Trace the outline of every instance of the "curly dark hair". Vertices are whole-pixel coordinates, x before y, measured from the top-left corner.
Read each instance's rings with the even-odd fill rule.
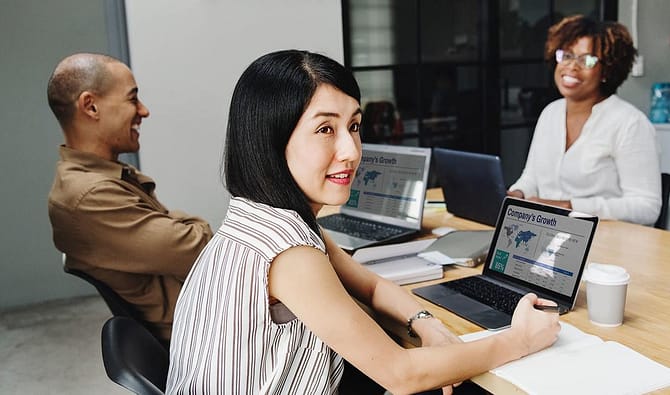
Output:
[[[573,15],[565,18],[549,28],[547,40],[545,46],[545,59],[554,67],[556,66],[555,53],[556,49],[565,49],[584,37],[590,37],[593,42],[594,55],[598,57],[602,68],[602,82],[600,86],[600,92],[606,97],[615,93],[628,76],[631,70],[637,51],[633,44],[633,41],[626,27],[618,22],[608,21],[598,21],[582,15]]]

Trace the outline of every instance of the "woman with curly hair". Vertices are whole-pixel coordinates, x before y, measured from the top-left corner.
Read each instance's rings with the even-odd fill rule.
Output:
[[[509,188],[508,195],[537,201],[597,215],[602,219],[613,219],[648,225],[656,221],[661,209],[661,189],[659,156],[654,128],[643,112],[614,94],[630,72],[637,52],[626,27],[616,22],[601,22],[579,15],[565,18],[550,28],[545,48],[545,59],[554,66],[554,81],[563,98],[550,103],[542,112],[537,123],[525,168],[520,178]]]

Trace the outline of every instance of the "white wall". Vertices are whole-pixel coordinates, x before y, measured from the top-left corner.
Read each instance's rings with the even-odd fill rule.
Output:
[[[140,97],[151,111],[151,116],[143,122],[141,133],[140,165],[142,170],[156,180],[158,197],[171,209],[179,208],[207,219],[217,229],[224,215],[227,204],[219,172],[229,105],[234,85],[244,69],[257,57],[273,50],[293,48],[316,51],[343,62],[342,20],[340,0],[211,0],[207,1],[151,0],[126,0],[131,65],[140,89]]]
[[[343,57],[340,0],[127,0],[132,65],[136,73],[142,96],[153,112],[142,128],[141,167],[158,181],[158,195],[170,208],[182,208],[205,217],[216,227],[221,219],[226,205],[218,175],[219,160],[232,88],[243,68],[259,55],[273,49],[296,47],[320,51],[340,61]],[[78,279],[63,273],[60,254],[53,246],[47,214],[46,197],[52,182],[58,144],[62,142],[61,132],[46,103],[46,80],[59,59],[76,51],[108,52],[103,1],[77,0],[50,2],[39,0],[3,0],[0,15],[0,117],[3,123],[0,132],[0,179],[2,183],[0,243],[3,253],[0,262],[0,311],[25,304],[95,292],[93,288]],[[639,5],[639,50],[645,57],[645,77],[629,77],[620,90],[620,95],[648,112],[650,83],[670,79],[670,27],[666,17],[670,12],[670,2],[663,0],[640,0]],[[619,0],[620,21],[630,27],[630,0]]]
[[[645,113],[649,113],[652,84],[656,82],[670,82],[670,25],[667,20],[670,13],[670,2],[666,0],[619,0],[619,22],[627,26],[633,36],[637,35],[637,43],[638,53],[643,57],[644,73],[641,77],[629,76],[617,93],[623,98],[636,106]],[[667,125],[659,128],[658,135],[661,152],[661,170],[667,172],[670,162],[670,129]],[[635,26],[633,19],[635,5],[637,5],[637,31],[634,30]],[[670,218],[666,223],[666,229],[670,229]]]
[[[58,145],[63,143],[61,130],[47,103],[46,94],[47,80],[58,61],[67,55],[78,51],[108,52],[104,1],[76,0],[49,2],[38,0],[1,0],[0,5],[0,131],[0,216],[2,223],[0,232],[0,311],[18,306],[54,299],[94,293],[94,288],[80,279],[63,273],[61,255],[53,245],[47,210],[47,196],[53,182],[55,165],[58,158]]]
[[[666,0],[619,0],[618,4],[619,12],[619,22],[623,24],[634,34],[633,28],[634,24],[632,18],[633,13],[632,8],[633,4],[637,3],[637,21],[638,53],[644,57],[644,75],[640,77],[629,76],[618,91],[620,96],[635,105],[642,111],[648,114],[650,105],[651,85],[655,82],[670,81],[670,24],[667,19],[670,14],[670,2]]]

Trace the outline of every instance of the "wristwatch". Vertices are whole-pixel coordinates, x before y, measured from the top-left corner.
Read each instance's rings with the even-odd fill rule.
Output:
[[[414,338],[418,337],[416,333],[414,332],[412,328],[412,324],[415,320],[420,319],[425,319],[434,318],[434,317],[429,311],[425,310],[421,310],[407,320],[407,331],[409,336]]]

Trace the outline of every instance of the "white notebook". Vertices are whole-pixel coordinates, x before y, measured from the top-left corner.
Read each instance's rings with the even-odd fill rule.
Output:
[[[357,250],[352,257],[373,272],[400,285],[442,278],[443,274],[442,265],[436,264],[428,261],[417,256],[417,254],[433,243],[436,239],[426,239],[394,244],[364,248]]]
[[[642,394],[665,388],[670,387],[670,368],[658,363],[639,353],[617,342],[605,341],[596,336],[588,334],[569,324],[562,322],[558,340],[550,348],[490,370],[492,373],[510,382],[531,395],[586,394]],[[460,336],[465,341],[471,341],[500,332],[482,331]]]

